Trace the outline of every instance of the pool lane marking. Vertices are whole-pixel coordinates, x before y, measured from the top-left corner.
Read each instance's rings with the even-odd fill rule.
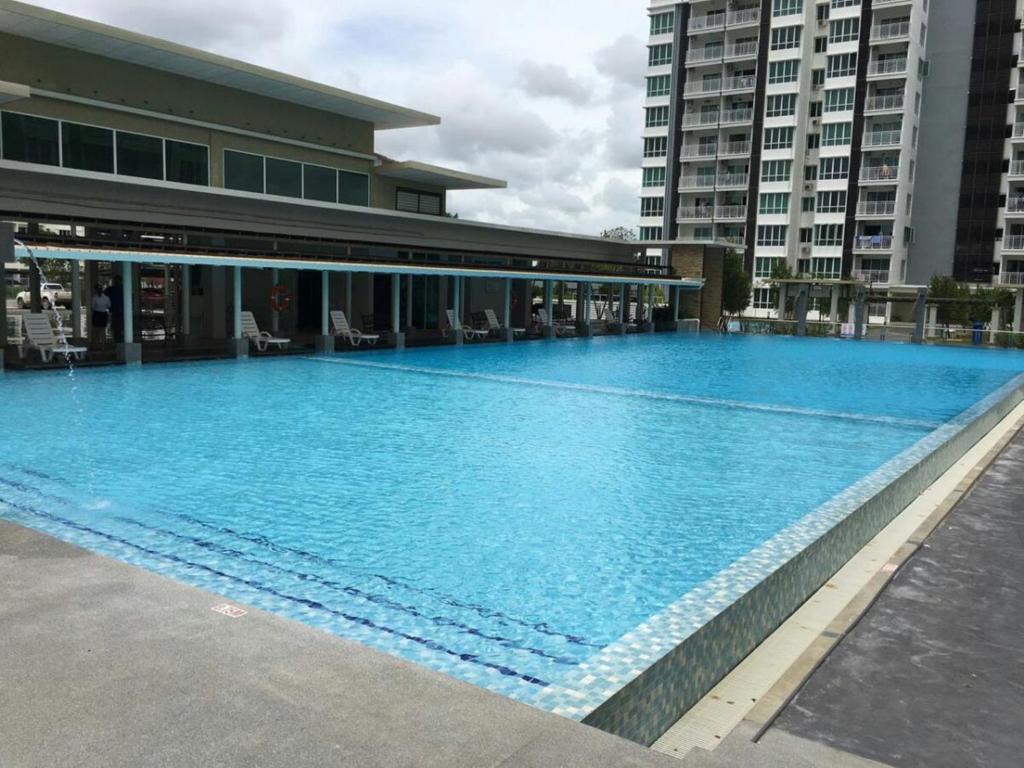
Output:
[[[886,416],[838,412],[794,406],[775,405],[700,396],[669,393],[539,379],[532,379],[496,374],[488,374],[400,364],[380,363],[323,357],[304,356],[304,360],[348,366],[478,380],[491,382],[568,390],[624,397],[641,398],[725,408],[734,408],[759,412],[774,413],[816,418],[827,418],[870,423],[931,431],[943,425],[939,422]]]
[[[353,623],[399,637],[461,660],[495,670],[504,676],[516,677],[538,687],[547,687],[551,683],[506,666],[481,659],[478,654],[460,652],[450,649],[436,641],[403,632],[394,628],[377,623],[369,619],[334,609],[315,600],[285,593],[258,581],[227,573],[206,565],[191,562],[183,558],[146,547],[121,537],[92,528],[73,521],[10,499],[0,497],[0,503],[18,511],[40,517],[139,551],[158,558],[206,572],[288,601],[324,612]]]

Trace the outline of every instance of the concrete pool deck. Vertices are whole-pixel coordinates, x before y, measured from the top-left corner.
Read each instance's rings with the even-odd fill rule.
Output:
[[[304,766],[417,766],[526,768],[531,766],[671,768],[679,762],[614,736],[528,706],[367,647],[258,610],[234,619],[211,610],[222,598],[96,554],[11,523],[0,521],[0,765],[7,767],[219,766],[300,768]]]

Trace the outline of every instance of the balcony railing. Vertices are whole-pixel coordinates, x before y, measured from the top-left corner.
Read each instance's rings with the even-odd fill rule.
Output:
[[[746,42],[727,46],[725,50],[724,58],[728,59],[737,58],[753,57],[757,55],[759,44],[756,42]]]
[[[883,181],[896,183],[899,175],[899,166],[882,165],[880,166],[862,166],[860,173],[860,181]]]
[[[688,127],[710,125],[717,125],[720,118],[720,114],[717,110],[710,112],[690,112],[684,113],[682,123],[683,127]]]
[[[902,111],[904,104],[904,94],[872,96],[865,99],[864,112]]]
[[[1005,285],[1024,285],[1024,272],[1015,271],[1017,272],[1004,272],[999,275],[999,283]]]
[[[746,241],[745,237],[738,235],[727,235],[716,238],[721,241],[739,245],[744,245]]]
[[[867,75],[884,75],[905,73],[907,70],[908,59],[904,58],[871,61],[868,65]]]
[[[749,108],[726,110],[721,113],[720,121],[723,125],[730,124],[738,124],[751,122],[753,118],[753,110]]]
[[[680,220],[711,220],[714,216],[714,210],[711,206],[691,207],[681,207],[678,210],[678,214],[677,218]]]
[[[726,14],[721,13],[690,17],[688,28],[689,32],[694,32],[724,28],[726,23]]]
[[[889,270],[861,270],[854,273],[855,278],[867,283],[889,283]]]
[[[1016,138],[1024,137],[1024,123],[1018,122],[1013,125],[1012,136]]]
[[[717,206],[715,210],[715,218],[718,219],[728,220],[745,219],[747,214],[747,206],[743,205],[730,205],[726,206]]]
[[[889,146],[899,145],[901,142],[901,130],[887,130],[885,131],[870,131],[863,134],[862,146],[866,147]]]
[[[745,173],[736,173],[732,174],[726,173],[722,173],[717,175],[716,185],[719,187],[746,187],[749,183],[749,174]]]
[[[1003,242],[1003,250],[1024,251],[1024,235],[1010,234],[1012,235],[1005,235]]]
[[[755,23],[760,20],[760,9],[757,7],[750,7],[739,9],[729,12],[727,18],[727,25],[734,26]]]
[[[713,80],[692,82],[687,83],[684,90],[684,95],[705,94],[710,94],[720,92],[722,88],[722,80],[718,78]]]
[[[697,189],[710,189],[715,187],[716,181],[715,175],[691,175],[680,177],[679,191]]]
[[[1008,199],[1006,209],[1007,213],[1024,213],[1024,196],[1016,196]]]
[[[1009,175],[1014,176],[1024,176],[1024,161],[1019,160],[1011,162],[1010,168]]]
[[[876,26],[871,29],[870,41],[875,41],[890,40],[903,37],[908,37],[910,33],[910,22],[903,22],[883,24]]]
[[[888,250],[892,248],[893,238],[891,234],[879,234],[877,235],[859,235],[854,238],[853,247],[858,250]]]
[[[718,148],[716,144],[707,144],[703,145],[694,145],[684,146],[681,148],[680,155],[683,158],[695,158],[716,157]]]
[[[858,215],[873,216],[893,216],[895,213],[896,200],[884,200],[882,201],[866,201],[858,203],[856,212]]]
[[[728,142],[720,145],[718,154],[722,156],[743,155],[751,153],[751,141],[740,141],[738,142]]]
[[[756,85],[756,77],[751,75],[740,76],[725,78],[722,84],[722,91],[753,90]]]
[[[711,47],[691,49],[687,52],[686,61],[688,64],[709,61],[718,61],[722,60],[725,50],[724,46]]]

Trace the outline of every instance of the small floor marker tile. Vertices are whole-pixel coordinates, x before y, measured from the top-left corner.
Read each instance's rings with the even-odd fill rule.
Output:
[[[225,603],[213,606],[211,610],[232,618],[239,618],[247,614],[247,610],[237,606],[230,605]]]

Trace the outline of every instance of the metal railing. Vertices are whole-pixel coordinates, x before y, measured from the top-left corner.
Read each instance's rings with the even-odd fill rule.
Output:
[[[725,51],[724,58],[728,59],[749,57],[758,55],[759,42],[746,42],[744,43],[739,43],[726,46]]]
[[[749,174],[745,173],[723,173],[717,175],[716,185],[720,187],[732,186],[735,187],[746,187],[749,183]]]
[[[706,14],[702,16],[694,16],[689,19],[688,31],[693,32],[724,28],[726,23],[726,14],[721,13],[715,14]]]
[[[890,274],[889,270],[861,270],[854,272],[854,278],[867,283],[888,283],[890,278]]]
[[[906,37],[910,35],[910,23],[907,21],[895,23],[887,23],[876,26],[871,29],[870,40],[873,41],[890,40],[895,38]]]
[[[1010,168],[1009,175],[1014,176],[1020,175],[1024,175],[1024,161],[1019,160],[1011,162]]]
[[[680,177],[679,190],[682,191],[692,189],[707,189],[714,188],[716,181],[715,175],[692,175]]]
[[[707,145],[695,145],[683,146],[680,151],[680,158],[698,158],[715,157],[717,154],[717,144],[709,144]]]
[[[756,77],[752,75],[726,77],[722,83],[722,91],[753,90],[756,85]]]
[[[889,200],[887,201],[867,201],[858,203],[856,211],[857,215],[878,216],[891,216],[895,214],[896,200]]]
[[[721,124],[733,124],[751,122],[753,118],[753,110],[749,108],[726,110],[722,112],[720,120]]]
[[[727,23],[730,27],[744,24],[757,23],[760,19],[760,9],[757,7],[750,7],[739,9],[729,12],[727,16]]]
[[[1006,209],[1007,213],[1024,213],[1024,197],[1020,196],[1008,198]]]
[[[710,94],[722,91],[722,78],[714,78],[716,79],[706,81],[688,82],[685,86],[684,91],[684,95],[702,94]]]
[[[1003,285],[1024,285],[1024,272],[1004,272],[999,275],[999,283]]]
[[[899,166],[880,165],[882,166],[862,166],[859,177],[860,181],[883,181],[895,183],[898,181],[899,171]]]
[[[713,125],[717,125],[720,118],[720,114],[717,110],[710,112],[688,112],[683,114],[682,126],[687,127]]]
[[[862,146],[867,147],[899,145],[901,142],[902,130],[885,130],[883,131],[868,131],[863,134]]]
[[[854,248],[858,250],[888,250],[892,248],[893,242],[893,236],[890,234],[881,234],[877,235],[862,235],[854,237]]]
[[[747,214],[747,206],[743,205],[730,205],[728,206],[717,206],[715,210],[715,219],[745,219]]]
[[[1015,235],[1011,234],[1009,235],[1005,235],[1003,241],[1003,250],[1010,250],[1017,251],[1024,250],[1024,235]]]
[[[710,206],[702,206],[700,207],[679,207],[677,214],[677,219],[682,220],[692,219],[695,220],[708,220],[714,218],[714,209]]]
[[[738,141],[736,142],[726,142],[720,146],[718,154],[722,156],[731,155],[738,155],[749,154],[751,150],[751,141]]]
[[[722,60],[725,50],[725,46],[717,46],[692,49],[687,52],[686,63],[698,63],[708,61],[718,61]]]
[[[904,58],[870,61],[868,65],[867,75],[902,74],[907,72],[908,60]]]
[[[1018,122],[1013,124],[1012,136],[1015,138],[1024,137],[1024,123]]]
[[[896,94],[894,95],[889,95],[871,96],[866,98],[863,110],[866,113],[870,112],[891,111],[901,111],[904,106],[904,94]]]

